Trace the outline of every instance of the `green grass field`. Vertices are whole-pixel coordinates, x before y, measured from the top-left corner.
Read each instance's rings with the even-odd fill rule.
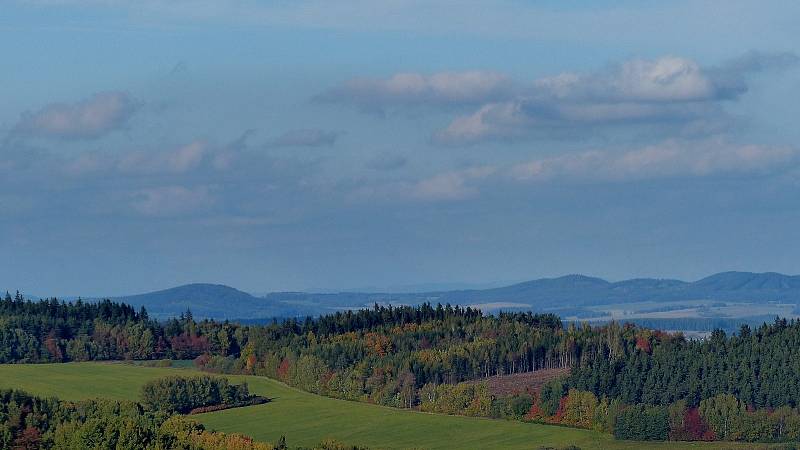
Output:
[[[681,443],[647,443],[614,441],[610,435],[584,430],[508,421],[438,415],[388,408],[362,403],[342,401],[302,392],[270,379],[259,377],[228,376],[235,381],[246,379],[253,393],[273,398],[272,403],[193,416],[211,429],[245,434],[264,441],[274,442],[283,434],[290,446],[315,444],[325,438],[334,438],[345,443],[366,445],[375,448],[474,449],[496,448],[511,449],[535,449],[541,446],[564,446],[573,444],[585,449],[635,449],[648,448],[671,449],[698,448],[709,449],[736,448],[760,448],[752,445]],[[167,375],[198,373],[189,369],[149,368],[117,363],[70,363],[34,365],[0,365],[0,388],[19,388],[34,394],[72,400],[98,397],[137,400],[140,386],[147,380]]]

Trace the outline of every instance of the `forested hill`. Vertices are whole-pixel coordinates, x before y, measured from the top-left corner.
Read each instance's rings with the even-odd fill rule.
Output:
[[[634,279],[616,282],[580,275],[573,275],[535,280],[498,288],[417,293],[376,293],[354,292],[328,293],[278,292],[258,297],[227,286],[215,284],[191,284],[155,292],[112,298],[138,307],[145,306],[153,317],[164,318],[177,316],[189,309],[199,318],[258,319],[278,317],[317,316],[340,310],[368,307],[376,303],[387,304],[421,304],[425,302],[474,306],[488,312],[511,309],[540,311],[549,308],[563,308],[646,301],[713,300],[733,302],[771,302],[800,303],[800,277],[773,273],[723,272],[692,282],[669,279]]]
[[[145,307],[152,316],[159,317],[175,317],[190,309],[197,317],[210,317],[221,318],[234,316],[243,317],[255,314],[259,317],[265,317],[284,316],[285,311],[272,307],[262,299],[231,287],[217,284],[196,283],[143,294],[118,297],[113,299],[139,307]]]

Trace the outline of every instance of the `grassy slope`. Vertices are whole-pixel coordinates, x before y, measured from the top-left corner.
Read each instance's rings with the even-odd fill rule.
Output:
[[[261,440],[274,442],[283,434],[290,445],[312,445],[329,436],[346,443],[367,445],[376,448],[424,448],[428,449],[477,448],[531,449],[542,445],[563,446],[574,443],[584,449],[693,448],[732,448],[731,444],[693,444],[616,442],[608,435],[584,430],[509,421],[435,415],[326,398],[296,390],[273,380],[260,377],[246,377],[230,376],[235,380],[246,379],[252,392],[273,398],[273,403],[194,416],[210,428],[228,432],[239,432]],[[141,385],[147,380],[169,374],[193,372],[187,369],[147,368],[121,364],[88,363],[41,365],[0,365],[0,388],[19,388],[35,394],[74,400],[95,397],[136,400]]]

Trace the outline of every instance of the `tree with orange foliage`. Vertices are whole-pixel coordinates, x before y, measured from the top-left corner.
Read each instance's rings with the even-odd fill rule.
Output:
[[[390,337],[386,335],[373,332],[369,332],[365,334],[366,347],[370,353],[381,357],[385,356],[392,351],[392,345]]]

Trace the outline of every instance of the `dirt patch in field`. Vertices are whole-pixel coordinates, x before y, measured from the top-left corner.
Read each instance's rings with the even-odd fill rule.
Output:
[[[486,382],[492,395],[499,396],[508,396],[521,393],[539,392],[543,384],[550,380],[568,375],[570,370],[567,368],[561,368],[557,369],[544,369],[531,372],[485,378],[473,381],[472,383],[479,383]]]

